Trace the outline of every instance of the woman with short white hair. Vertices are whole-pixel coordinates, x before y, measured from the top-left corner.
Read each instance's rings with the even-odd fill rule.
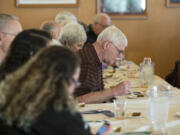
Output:
[[[86,33],[84,29],[80,24],[69,23],[63,27],[60,35],[60,42],[65,46],[68,48],[69,48],[74,51],[77,51],[82,48],[87,38]]]
[[[66,12],[60,12],[56,15],[55,20],[55,21],[61,25],[61,27],[63,27],[68,23],[66,22],[71,23],[77,23],[78,22],[76,17],[75,16],[75,15],[70,12],[64,11]]]

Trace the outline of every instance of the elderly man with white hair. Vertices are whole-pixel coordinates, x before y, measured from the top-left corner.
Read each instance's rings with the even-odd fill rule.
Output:
[[[107,14],[103,13],[100,13],[98,14],[94,17],[93,24],[90,24],[88,27],[88,31],[86,32],[87,36],[87,40],[85,44],[86,45],[88,44],[86,43],[91,43],[91,44],[95,42],[96,42],[98,35],[107,27],[111,25],[111,19]]]
[[[22,31],[22,27],[19,21],[18,17],[12,15],[6,14],[0,14],[0,63],[3,60],[6,55],[7,52],[12,41],[18,33]]]
[[[104,90],[104,88],[102,74],[102,62],[104,62],[111,65],[115,62],[115,58],[121,58],[124,50],[128,43],[126,36],[117,27],[113,26],[110,26],[104,30],[98,37],[97,41],[93,44],[89,44],[79,51],[78,53],[81,58],[81,70],[80,77],[79,79],[81,84],[79,88],[76,89],[74,94],[77,99],[79,102],[92,103],[98,103],[106,101],[114,97],[115,96],[117,96],[129,93],[130,86],[130,82],[122,82],[113,88],[108,88],[110,89]]]
[[[63,27],[61,32],[60,39],[61,44],[72,50],[76,52],[77,51],[83,47],[84,43],[86,40],[87,39],[86,34],[84,28],[79,24],[69,23]]]

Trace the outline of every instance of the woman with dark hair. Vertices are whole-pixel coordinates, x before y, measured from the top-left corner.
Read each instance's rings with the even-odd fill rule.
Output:
[[[165,80],[169,83],[175,87],[180,88],[180,60],[177,60],[175,63],[175,65],[173,71],[165,77]]]
[[[15,72],[7,76],[7,78],[1,83],[0,88],[0,135],[25,135],[29,134],[34,135],[90,135],[89,127],[84,122],[80,114],[76,110],[73,98],[71,96],[74,90],[78,83],[78,79],[80,71],[80,61],[78,57],[70,50],[66,48],[57,46],[52,46],[41,51],[36,55],[22,67]]]
[[[3,61],[0,66],[0,81],[2,81],[5,77],[8,74],[13,72],[23,65],[25,63],[37,52],[42,48],[46,47],[52,39],[51,35],[47,32],[40,30],[33,29],[29,29],[23,31],[17,35],[11,44],[11,45],[8,51],[7,55]]]

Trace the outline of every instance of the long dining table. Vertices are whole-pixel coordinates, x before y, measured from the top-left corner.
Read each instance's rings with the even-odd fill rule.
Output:
[[[92,133],[95,134],[105,121],[108,121],[111,125],[111,134],[121,134],[125,133],[130,132],[138,134],[139,132],[143,133],[151,131],[149,118],[148,115],[148,105],[147,107],[148,100],[147,91],[151,89],[156,84],[160,90],[165,91],[170,91],[169,101],[170,105],[169,106],[168,121],[166,125],[167,129],[167,135],[180,135],[180,90],[168,84],[165,80],[155,74],[154,78],[154,82],[150,85],[146,86],[142,85],[139,76],[139,69],[138,65],[137,65],[132,62],[128,62],[125,64],[120,66],[115,70],[111,67],[109,67],[103,71],[103,75],[105,88],[109,88],[113,87],[119,83],[123,81],[131,81],[131,87],[130,91],[133,93],[139,92],[142,96],[135,95],[129,94],[131,95],[124,95],[126,103],[125,114],[124,118],[118,118],[111,116],[109,116],[104,113],[99,113],[105,111],[114,112],[114,106],[111,102],[95,104],[86,104],[79,107],[79,111],[83,114],[83,118],[88,122],[91,128]],[[131,116],[135,112],[140,112],[140,116]],[[95,111],[95,113],[83,113],[88,111],[91,112]],[[115,98],[120,98],[119,96]]]

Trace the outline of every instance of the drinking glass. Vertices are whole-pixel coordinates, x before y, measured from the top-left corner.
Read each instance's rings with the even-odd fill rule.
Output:
[[[158,134],[162,135],[166,133],[166,125],[168,118],[169,106],[169,102],[168,97],[166,92],[162,92],[154,90],[157,92],[151,93],[150,97],[149,95],[148,104],[148,109],[149,119],[151,123],[151,127],[152,131],[154,134]]]
[[[114,100],[113,99],[114,105],[114,109],[115,117],[118,118],[124,118],[125,114],[125,112],[126,102],[124,98],[119,98]]]

